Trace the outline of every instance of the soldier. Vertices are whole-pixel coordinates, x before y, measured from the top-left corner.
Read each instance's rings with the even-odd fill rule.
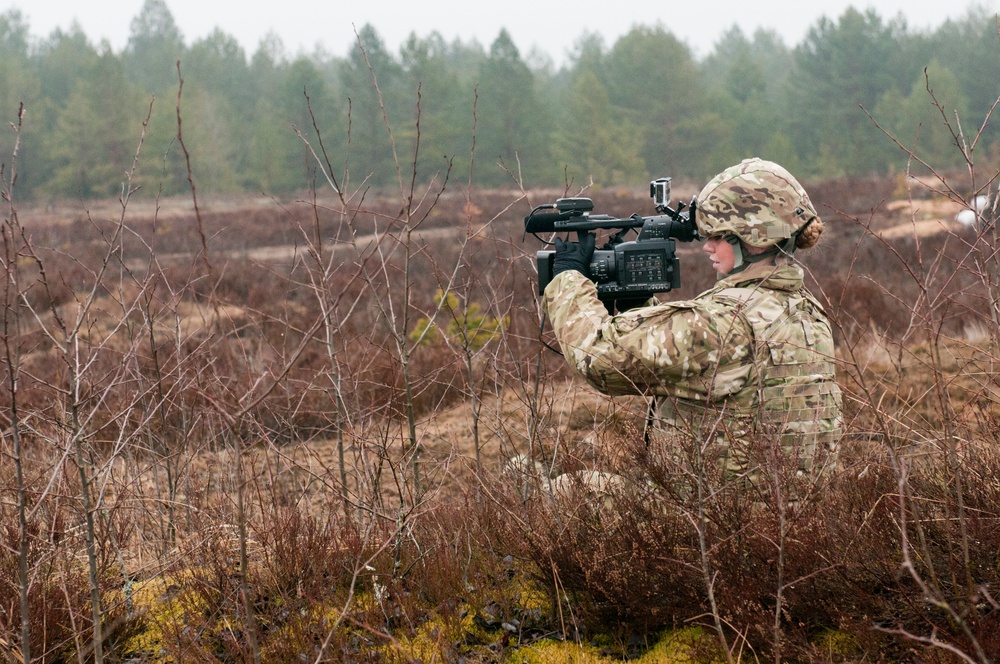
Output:
[[[831,327],[821,306],[803,285],[803,271],[792,259],[793,250],[814,247],[824,225],[799,182],[780,165],[758,159],[749,159],[720,173],[706,185],[697,198],[696,222],[707,256],[720,276],[717,285],[693,299],[639,307],[611,317],[598,297],[595,285],[587,276],[594,247],[593,234],[574,244],[557,240],[552,279],[544,291],[544,306],[567,362],[595,388],[609,395],[639,394],[653,397],[657,435],[678,456],[699,446],[719,461],[719,479],[752,481],[759,468],[747,453],[749,440],[779,441],[783,460],[797,463],[799,475],[833,464],[841,428],[841,394],[834,376],[834,349]]]

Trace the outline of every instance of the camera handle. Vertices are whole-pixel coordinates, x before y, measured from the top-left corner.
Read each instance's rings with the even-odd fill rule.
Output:
[[[619,244],[625,242],[625,236],[631,229],[626,228],[620,230],[610,237],[606,243],[601,248],[604,250],[612,250]]]

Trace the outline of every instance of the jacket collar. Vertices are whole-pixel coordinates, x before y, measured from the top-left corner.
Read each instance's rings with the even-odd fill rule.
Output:
[[[792,291],[802,289],[804,276],[801,266],[794,264],[782,265],[778,266],[771,263],[756,263],[750,265],[743,271],[719,280],[716,286],[732,287],[756,285],[773,290]]]

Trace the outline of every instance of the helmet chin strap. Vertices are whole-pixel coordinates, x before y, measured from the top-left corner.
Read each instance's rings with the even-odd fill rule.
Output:
[[[810,219],[787,239],[777,244],[772,245],[759,254],[748,254],[744,252],[742,243],[736,235],[732,234],[725,236],[725,240],[732,246],[735,260],[733,269],[728,272],[726,276],[740,273],[752,264],[780,254],[791,259],[795,251],[797,236],[814,221]]]
[[[742,244],[737,236],[731,234],[724,237],[724,239],[731,245],[734,255],[734,267],[726,275],[740,272],[746,268],[748,264],[744,260],[744,256],[742,248]]]
[[[773,245],[762,252],[758,254],[749,254],[743,251],[742,243],[736,235],[729,235],[724,238],[732,247],[735,259],[733,269],[728,272],[725,276],[737,274],[745,270],[752,264],[776,255],[783,250],[777,245]],[[794,247],[794,235],[791,239],[792,244]]]

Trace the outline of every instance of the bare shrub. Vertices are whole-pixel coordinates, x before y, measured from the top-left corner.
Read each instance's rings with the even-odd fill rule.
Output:
[[[398,188],[348,190],[316,127],[305,142],[324,187],[289,201],[251,201],[237,210],[195,198],[179,212],[132,213],[127,184],[116,220],[83,213],[66,224],[36,223],[24,234],[16,209],[5,220],[0,472],[0,640],[32,661],[99,660],[256,661],[500,661],[537,639],[602,640],[618,656],[639,656],[662,631],[695,624],[716,637],[701,658],[831,661],[988,661],[999,652],[996,551],[1000,549],[997,396],[997,241],[992,224],[928,235],[887,203],[897,179],[873,178],[811,183],[808,188],[828,224],[823,249],[804,258],[810,281],[837,327],[841,382],[847,398],[839,472],[800,477],[763,431],[742,450],[761,472],[744,482],[723,481],[701,447],[669,448],[643,439],[647,405],[641,398],[608,400],[582,388],[562,359],[545,353],[530,251],[521,241],[521,223],[534,191],[482,191],[445,174],[421,191],[403,176],[419,156],[397,156]],[[997,177],[976,174],[970,148],[969,172],[936,179],[938,192],[908,193],[922,200],[959,199]],[[481,346],[459,334],[428,344],[420,329],[461,329],[473,304],[499,324]],[[716,277],[694,246],[682,247],[683,286],[668,297],[685,299],[711,285]],[[649,207],[645,192],[600,190],[593,193],[597,207],[623,216]],[[956,128],[956,145],[971,145]]]

